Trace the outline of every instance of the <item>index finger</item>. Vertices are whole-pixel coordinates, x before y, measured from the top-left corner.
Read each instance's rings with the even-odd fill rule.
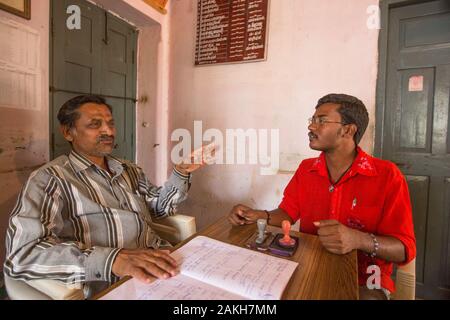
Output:
[[[244,224],[245,219],[240,216],[235,212],[232,212],[228,217],[229,222],[234,225],[240,225]]]
[[[323,227],[332,226],[340,224],[341,223],[336,220],[320,220],[322,221],[317,221],[313,223],[316,227],[322,228]]]
[[[235,206],[234,206],[232,210],[232,212],[236,213],[238,216],[244,218],[244,215],[247,210],[251,209],[243,205],[239,204]]]
[[[210,152],[217,151],[219,149],[219,145],[216,145],[215,142],[213,142],[207,145],[202,147],[203,151],[203,153],[207,154],[208,153],[212,153]]]

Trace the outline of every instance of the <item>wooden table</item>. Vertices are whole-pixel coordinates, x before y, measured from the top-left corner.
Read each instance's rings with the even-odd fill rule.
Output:
[[[340,299],[353,300],[358,299],[357,251],[354,251],[346,255],[337,255],[330,253],[323,248],[317,236],[292,231],[291,234],[300,237],[299,246],[295,254],[287,259],[295,261],[299,263],[299,265],[291,278],[281,299],[292,300],[306,300],[310,299],[319,300]],[[180,247],[196,236],[201,235],[205,236],[231,244],[244,247],[249,239],[256,231],[256,225],[236,226],[232,226],[225,217],[177,245],[175,248]],[[99,298],[128,279],[122,279],[120,282],[96,296],[95,298]],[[267,227],[275,231],[281,231],[281,229],[273,227]]]

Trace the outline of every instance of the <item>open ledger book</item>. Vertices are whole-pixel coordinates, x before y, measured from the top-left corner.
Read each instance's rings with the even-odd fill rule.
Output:
[[[180,265],[180,274],[167,280],[157,280],[149,284],[143,283],[135,279],[127,281],[101,298],[103,300],[239,300],[244,299],[271,300],[280,299],[287,284],[298,264],[294,262],[236,246],[202,236],[198,236],[171,254]]]

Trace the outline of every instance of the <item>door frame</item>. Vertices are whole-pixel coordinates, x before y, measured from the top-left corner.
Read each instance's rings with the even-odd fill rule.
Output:
[[[379,4],[380,10],[380,30],[378,44],[378,51],[379,55],[378,70],[376,89],[375,118],[376,116],[375,126],[374,157],[383,158],[384,147],[383,142],[385,119],[386,93],[387,72],[388,60],[388,46],[389,24],[389,11],[393,8],[401,7],[435,1],[436,0],[380,0]]]
[[[53,87],[53,78],[54,74],[53,61],[53,53],[54,45],[53,41],[54,25],[53,12],[54,0],[50,0],[49,11],[50,9],[49,16],[49,121],[48,125],[49,139],[49,159],[54,161],[54,149],[53,151],[54,135],[53,128],[54,122],[53,111],[55,107],[54,102],[54,96],[51,87]],[[117,15],[113,16],[130,25],[135,29],[136,35],[134,38],[134,45],[136,49],[133,54],[133,59],[134,63],[132,71],[132,76],[133,78],[131,91],[134,97],[132,100],[134,100],[135,106],[132,118],[133,118],[133,129],[131,145],[132,143],[132,162],[136,162],[137,152],[137,109],[138,105],[137,92],[138,81],[137,72],[138,52],[139,48],[138,47],[139,31],[137,27],[128,21]],[[110,14],[113,14],[113,12],[95,3],[84,0]]]

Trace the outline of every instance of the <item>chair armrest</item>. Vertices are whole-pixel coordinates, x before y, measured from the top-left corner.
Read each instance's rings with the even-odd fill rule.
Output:
[[[81,300],[85,299],[83,291],[80,285],[78,288],[67,285],[56,280],[39,279],[37,280],[33,280],[27,281],[27,284],[41,292],[47,295],[54,300]]]
[[[83,291],[80,287],[78,288],[69,286],[56,280],[41,279],[24,281],[11,278],[5,274],[5,284],[9,297],[13,300],[45,300],[49,299],[56,300],[81,300],[85,298]]]
[[[168,241],[172,244],[176,244],[184,240],[192,235],[196,233],[196,226],[195,217],[183,215],[174,215],[159,220],[155,220],[152,224],[152,227],[159,236]]]

